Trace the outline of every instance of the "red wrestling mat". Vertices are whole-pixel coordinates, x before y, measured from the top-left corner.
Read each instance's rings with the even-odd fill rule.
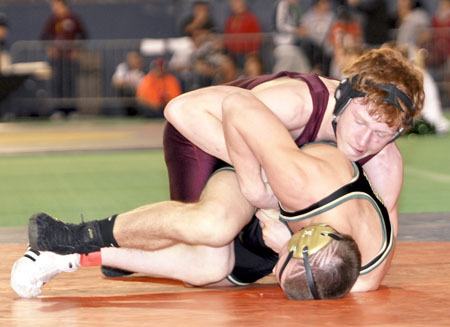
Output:
[[[186,288],[181,283],[165,280],[135,277],[112,280],[102,278],[98,269],[82,269],[74,273],[66,273],[57,277],[44,288],[43,297],[31,300],[19,299],[9,287],[9,275],[12,264],[22,253],[25,245],[0,245],[3,256],[0,268],[0,326],[142,326],[286,326],[290,325],[331,326],[341,325],[380,326],[425,326],[450,325],[450,243],[433,242],[419,243],[398,243],[392,268],[378,291],[361,294],[353,294],[339,300],[298,302],[286,300],[277,285],[267,285],[274,280],[266,277],[264,283],[245,288],[217,289]]]

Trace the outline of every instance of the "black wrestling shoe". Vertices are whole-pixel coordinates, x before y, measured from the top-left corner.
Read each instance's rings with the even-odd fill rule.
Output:
[[[32,248],[42,251],[51,251],[60,254],[87,253],[99,251],[104,245],[99,229],[99,225],[97,221],[88,222],[84,222],[80,224],[71,224],[60,221],[44,213],[39,213],[32,216],[29,221],[28,230],[29,243]]]
[[[102,274],[106,277],[113,278],[128,276],[132,274],[133,274],[133,272],[117,268],[110,267],[108,266],[103,266],[102,264],[101,269]]]

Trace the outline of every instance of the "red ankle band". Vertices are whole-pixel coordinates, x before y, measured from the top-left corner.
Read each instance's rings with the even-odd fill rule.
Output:
[[[97,252],[93,252],[88,254],[84,254],[80,255],[80,266],[82,267],[97,266],[101,266],[102,262],[101,252],[99,251]]]

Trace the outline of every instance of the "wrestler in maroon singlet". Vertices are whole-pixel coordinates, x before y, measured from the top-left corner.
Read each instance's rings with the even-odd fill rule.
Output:
[[[187,202],[194,202],[198,200],[201,193],[209,178],[213,172],[225,164],[225,163],[203,151],[188,140],[169,123],[167,123],[164,133],[164,137],[163,142],[165,159],[168,171],[170,190],[170,196],[172,200]],[[328,103],[329,93],[327,88],[317,75],[311,74],[303,74],[291,72],[281,72],[276,74],[264,75],[253,78],[240,79],[229,83],[226,85],[236,86],[247,89],[251,89],[260,84],[281,77],[288,77],[305,81],[310,91],[313,105],[313,111],[302,133],[295,141],[298,147],[315,140],[324,116]]]

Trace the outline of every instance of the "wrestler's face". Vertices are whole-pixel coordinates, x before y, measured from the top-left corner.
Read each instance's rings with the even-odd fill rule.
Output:
[[[339,117],[337,121],[336,140],[338,148],[352,161],[356,161],[373,154],[377,153],[393,139],[397,133],[397,129],[390,127],[385,123],[379,121],[368,113],[369,106],[363,103],[361,98],[357,98],[351,100],[349,105]]]

